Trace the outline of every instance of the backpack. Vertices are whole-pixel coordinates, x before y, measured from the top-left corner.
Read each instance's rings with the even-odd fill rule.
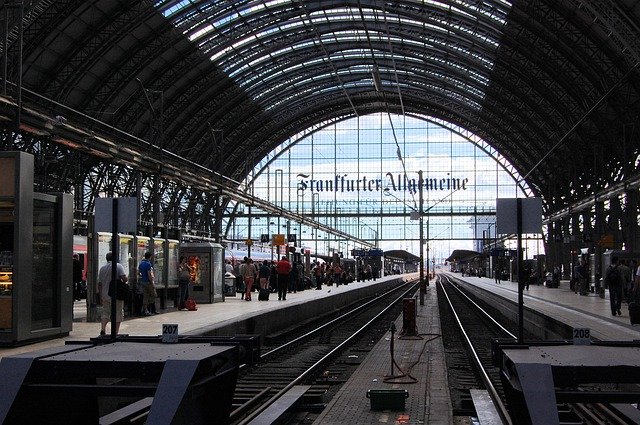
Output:
[[[185,308],[189,311],[197,311],[197,305],[194,299],[190,298],[189,298],[184,302]]]
[[[604,279],[604,283],[605,287],[608,287],[615,286],[621,283],[621,279],[620,272],[617,266],[609,266],[606,272],[605,278]]]

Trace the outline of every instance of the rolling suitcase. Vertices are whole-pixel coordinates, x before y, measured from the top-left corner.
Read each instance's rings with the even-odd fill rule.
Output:
[[[269,299],[270,292],[269,289],[262,289],[262,287],[259,291],[258,297],[258,301],[268,301]]]
[[[637,302],[630,302],[628,306],[629,308],[629,312],[630,322],[632,325],[636,324],[640,324],[640,304]]]

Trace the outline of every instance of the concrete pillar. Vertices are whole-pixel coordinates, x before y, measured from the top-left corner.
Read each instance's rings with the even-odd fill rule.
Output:
[[[634,189],[626,192],[626,200],[623,217],[623,224],[622,229],[625,245],[625,249],[629,251],[640,251],[640,234],[638,222],[639,193],[638,189]]]
[[[609,214],[607,222],[608,231],[614,234],[614,249],[621,249],[623,241],[622,225],[622,221],[623,213],[621,202],[619,197],[614,197],[610,199],[610,203]]]

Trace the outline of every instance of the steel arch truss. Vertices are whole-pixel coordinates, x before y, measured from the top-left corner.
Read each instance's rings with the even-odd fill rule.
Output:
[[[42,105],[54,116],[62,104],[126,133],[240,181],[267,155],[287,140],[322,123],[378,112],[428,116],[474,136],[505,167],[527,181],[521,184],[544,199],[546,213],[553,214],[637,174],[637,161],[640,151],[635,123],[640,112],[640,10],[633,0],[569,0],[487,1],[271,0],[149,0],[121,2],[67,0],[26,2],[21,16],[16,1],[7,8],[7,46],[0,46],[3,62],[7,64],[8,96],[17,97],[16,83],[29,90],[23,102]],[[78,189],[77,209],[85,210],[100,192],[129,193],[140,189],[146,219],[153,215],[151,198],[160,201],[165,223],[179,223],[181,227],[209,229],[215,195],[161,181],[158,187],[143,170],[108,166],[104,161],[58,146],[50,149],[23,136],[3,145],[36,151],[43,158],[39,185]],[[4,136],[18,133],[4,120]],[[113,182],[99,174],[113,168]]]

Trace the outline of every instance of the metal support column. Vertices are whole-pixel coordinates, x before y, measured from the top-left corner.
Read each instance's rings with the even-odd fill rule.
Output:
[[[419,212],[419,227],[420,261],[419,269],[420,271],[420,305],[423,306],[425,297],[426,290],[426,286],[424,270],[424,240],[423,217],[423,174],[422,170],[418,171],[419,179],[418,177],[419,191],[419,206],[418,204]]]

